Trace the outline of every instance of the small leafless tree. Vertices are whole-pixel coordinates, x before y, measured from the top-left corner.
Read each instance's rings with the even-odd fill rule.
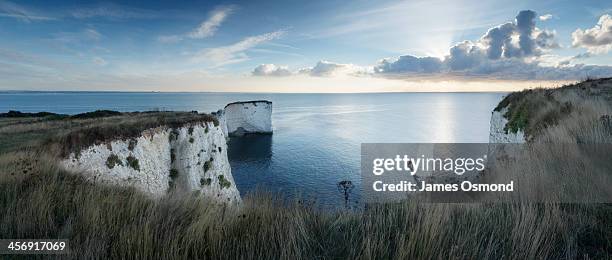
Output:
[[[354,186],[351,181],[345,180],[338,182],[337,186],[340,193],[342,193],[344,196],[345,207],[347,208],[349,207],[348,205],[350,194],[351,193]]]

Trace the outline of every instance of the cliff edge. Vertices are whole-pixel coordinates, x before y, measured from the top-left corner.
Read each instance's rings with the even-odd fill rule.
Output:
[[[506,127],[508,120],[504,115],[509,112],[507,108],[502,108],[501,110],[492,112],[490,124],[489,143],[525,143],[525,138],[524,134],[522,130],[518,130],[515,132],[508,131]]]
[[[194,193],[221,203],[239,204],[241,199],[233,178],[227,155],[226,137],[231,136],[239,136],[252,133],[263,134],[272,134],[271,116],[272,112],[272,101],[248,101],[230,103],[223,109],[213,115],[179,112],[111,113],[104,111],[91,112],[69,118],[66,120],[78,120],[92,116],[99,116],[101,120],[90,120],[86,127],[71,130],[53,142],[61,144],[61,166],[69,171],[79,173],[91,182],[112,185],[132,187],[153,197],[160,197],[170,192],[179,193]]]
[[[530,89],[511,93],[504,97],[492,113],[490,124],[490,130],[489,143],[522,143],[526,142],[579,143],[591,142],[596,143],[604,143],[609,142],[609,135],[592,135],[592,133],[608,133],[610,129],[610,117],[612,109],[612,78],[603,78],[599,79],[591,79],[581,82],[551,89]]]
[[[158,198],[170,192],[179,193],[193,193],[221,203],[239,204],[241,199],[233,178],[227,155],[226,138],[218,121],[212,117],[199,117],[203,114],[194,114],[194,120],[175,119],[172,123],[161,122],[159,126],[149,128],[146,123],[138,129],[129,130],[129,132],[119,132],[99,126],[78,130],[65,136],[62,140],[75,143],[79,136],[91,136],[98,137],[80,145],[71,145],[60,165],[72,172],[80,174],[93,183],[132,187],[153,197]],[[127,120],[136,120],[131,124],[139,124],[140,118],[132,118],[129,114],[107,119],[105,125],[116,130],[113,121],[117,123]],[[146,116],[145,121],[160,116],[153,112]],[[105,137],[105,132],[111,132]]]

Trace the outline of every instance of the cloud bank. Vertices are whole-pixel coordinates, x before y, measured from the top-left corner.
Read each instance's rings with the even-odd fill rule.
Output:
[[[315,64],[315,66],[303,68],[293,71],[289,70],[287,66],[282,66],[274,64],[262,64],[255,67],[251,73],[252,76],[284,77],[286,76],[301,75],[305,75],[313,77],[319,77],[323,78],[328,77],[355,76],[359,76],[368,75],[372,73],[371,69],[352,64],[347,64],[321,60]]]
[[[543,30],[536,27],[536,13],[527,9],[518,13],[514,21],[505,23],[490,29],[477,41],[463,41],[450,48],[449,53],[444,59],[433,57],[417,57],[410,55],[405,55],[395,59],[382,59],[374,68],[374,72],[383,75],[423,76],[436,75],[458,77],[477,77],[518,80],[573,80],[588,77],[603,77],[612,75],[612,66],[601,66],[579,65],[570,66],[569,62],[565,62],[556,66],[542,66],[542,55],[553,49],[560,48],[556,40],[556,32]],[[610,40],[603,36],[602,29],[608,21],[602,17],[599,24],[600,26],[583,33],[577,31],[580,36],[587,34],[598,40],[586,41],[597,46],[609,44]]]
[[[555,40],[555,32],[545,31],[536,28],[536,13],[529,10],[519,12],[514,21],[505,23],[490,29],[476,42],[466,41],[457,44],[449,50],[450,54],[447,58],[447,63],[452,70],[459,70],[468,69],[478,65],[485,60],[493,60],[539,56],[548,49],[559,47]]]
[[[480,78],[510,80],[576,80],[588,77],[607,77],[612,76],[612,66],[604,66],[577,64],[572,65],[573,61],[590,57],[590,53],[578,55],[565,59],[548,53],[553,50],[561,47],[556,40],[556,32],[541,29],[536,26],[536,21],[551,19],[551,15],[538,16],[533,10],[519,11],[514,21],[504,23],[489,29],[476,41],[463,41],[456,44],[449,49],[448,55],[443,58],[433,57],[418,57],[411,55],[403,55],[396,58],[388,58],[380,60],[377,64],[370,68],[362,67],[351,64],[336,63],[327,61],[319,61],[315,66],[291,72],[284,67],[282,76],[303,74],[315,77],[331,77],[341,75],[357,76],[362,75],[376,75],[384,77],[397,78],[437,77],[444,78]],[[609,51],[612,46],[612,19],[609,15],[605,15],[600,18],[598,25],[593,28],[583,31],[579,29],[573,34],[575,47],[586,47],[591,52]],[[280,67],[270,64],[266,71],[255,71],[264,69],[261,65],[253,71],[252,75],[263,76],[278,76],[275,70],[271,69]],[[551,67],[551,60],[557,60]]]

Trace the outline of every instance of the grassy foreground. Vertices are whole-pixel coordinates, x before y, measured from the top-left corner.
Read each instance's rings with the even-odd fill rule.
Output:
[[[3,213],[0,219],[0,238],[69,238],[72,252],[67,258],[165,259],[204,258],[234,259],[239,258],[267,259],[324,258],[384,258],[454,259],[545,258],[598,258],[610,256],[612,245],[612,207],[607,205],[503,204],[423,204],[409,201],[401,204],[377,206],[358,212],[323,212],[299,201],[282,202],[267,194],[253,194],[245,198],[244,208],[240,210],[216,206],[196,197],[169,196],[159,201],[153,201],[130,189],[93,185],[56,167],[52,159],[24,153],[0,157],[0,169],[5,169],[0,181],[0,209]],[[25,175],[22,169],[30,169]]]
[[[69,238],[72,253],[64,258],[172,259],[199,258],[228,259],[390,259],[535,259],[611,258],[612,252],[612,204],[499,203],[493,204],[430,204],[408,201],[397,204],[373,205],[358,211],[321,211],[314,205],[300,201],[281,201],[272,194],[254,193],[244,198],[244,207],[237,209],[212,204],[199,197],[170,195],[156,202],[131,189],[89,184],[79,177],[64,171],[55,164],[64,147],[73,149],[113,134],[122,133],[127,136],[131,133],[110,123],[117,119],[125,125],[146,127],[166,122],[146,114],[130,115],[145,118],[143,122],[123,115],[105,115],[101,118],[29,117],[0,119],[0,234],[0,238]],[[533,90],[511,95],[502,104],[509,107],[510,130],[524,130],[532,141],[545,142],[583,142],[612,143],[612,127],[609,123],[610,108],[609,81],[597,82],[597,89],[578,84],[559,90]],[[75,130],[82,138],[67,138]],[[68,146],[62,141],[69,141],[76,146]]]

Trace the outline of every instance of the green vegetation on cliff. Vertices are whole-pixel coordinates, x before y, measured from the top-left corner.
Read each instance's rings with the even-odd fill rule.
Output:
[[[610,104],[612,100],[612,78],[606,78],[602,79],[593,79],[582,82],[564,86],[556,89],[533,89],[516,92],[510,94],[503,99],[495,109],[495,111],[502,111],[505,107],[507,110],[503,116],[509,120],[505,127],[505,131],[515,133],[522,130],[525,133],[527,138],[531,139],[543,134],[542,132],[555,126],[562,125],[570,126],[579,121],[592,120],[592,127],[597,127],[598,121],[603,117],[610,114]],[[568,120],[573,122],[564,122]]]
[[[97,143],[103,143],[117,139],[128,139],[140,136],[144,130],[164,126],[172,128],[199,122],[213,122],[216,126],[220,123],[212,115],[187,112],[140,112],[122,113],[114,111],[103,110],[68,116],[59,117],[46,115],[41,117],[36,117],[31,114],[21,117],[13,116],[9,117],[4,114],[0,114],[0,153],[28,149],[42,148],[48,151],[64,156],[72,152],[77,152],[82,149]]]

